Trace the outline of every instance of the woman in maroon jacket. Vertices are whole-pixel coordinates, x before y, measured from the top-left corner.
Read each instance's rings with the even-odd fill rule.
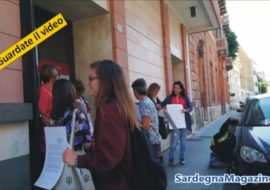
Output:
[[[81,168],[88,168],[92,173],[94,185],[97,190],[102,189],[118,190],[123,189],[131,189],[130,185],[132,170],[132,158],[131,151],[130,130],[129,125],[131,128],[135,127],[135,119],[136,121],[134,104],[128,91],[127,86],[124,81],[124,76],[122,70],[119,65],[109,60],[96,62],[91,64],[90,69],[89,84],[91,97],[92,95],[95,100],[95,107],[96,111],[94,137],[91,149],[86,155],[78,155],[73,151],[67,148],[64,152],[64,163]]]

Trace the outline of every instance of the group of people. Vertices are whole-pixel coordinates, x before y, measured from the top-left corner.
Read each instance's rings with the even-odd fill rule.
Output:
[[[81,82],[77,80],[73,85],[70,81],[63,79],[58,79],[59,73],[53,66],[47,65],[41,69],[41,78],[44,83],[40,89],[39,109],[43,126],[66,126],[68,138],[71,132],[71,123],[72,113],[75,108],[80,109],[76,116],[76,121],[80,126],[78,131],[76,131],[73,150],[69,149],[64,150],[63,159],[66,164],[80,168],[88,168],[91,172],[93,181],[96,189],[131,189],[132,173],[133,166],[132,165],[131,132],[136,127],[142,127],[147,133],[156,155],[163,162],[161,151],[161,137],[159,133],[159,123],[158,112],[168,104],[182,104],[186,122],[186,129],[174,129],[171,136],[171,144],[169,158],[169,165],[174,166],[174,157],[178,141],[180,141],[180,152],[179,156],[180,164],[185,164],[186,136],[186,130],[191,130],[192,121],[190,113],[192,111],[192,107],[182,82],[178,81],[173,84],[173,88],[171,93],[164,101],[160,101],[157,96],[161,87],[156,83],[149,85],[148,90],[145,80],[141,78],[136,80],[132,84],[133,93],[138,102],[136,106],[129,92],[128,87],[125,81],[123,72],[120,66],[111,60],[96,61],[90,65],[89,78],[89,91],[94,100],[94,104],[91,108],[91,116],[94,122],[94,126],[92,130],[89,114],[90,109],[83,96],[84,88]],[[76,150],[84,149],[86,153],[82,155],[78,154]]]
[[[88,115],[89,107],[83,96],[85,89],[83,84],[80,80],[76,80],[73,84],[69,80],[63,79],[59,79],[59,75],[58,71],[54,66],[50,65],[44,65],[41,69],[40,74],[43,84],[40,88],[39,97],[39,108],[41,124],[43,126],[66,126],[67,134],[68,138],[70,137],[72,124],[72,114],[74,109],[77,108],[80,110],[76,113],[76,123],[79,127],[74,136],[74,149],[77,150],[85,149],[86,151],[90,148],[92,140],[92,132],[93,130],[91,124],[90,124]],[[41,130],[42,141],[41,144],[42,158],[44,161],[45,153],[45,149],[44,132],[45,131]]]
[[[163,156],[161,156],[161,137],[159,133],[159,127],[158,112],[164,108],[168,104],[180,104],[184,107],[181,111],[185,114],[186,128],[176,129],[171,130],[171,143],[169,157],[169,166],[173,167],[175,166],[174,159],[177,145],[180,140],[180,147],[179,156],[180,164],[185,165],[186,138],[187,130],[191,130],[192,123],[192,119],[190,113],[193,109],[189,99],[186,94],[184,86],[181,81],[176,81],[173,85],[173,89],[171,93],[165,100],[161,102],[157,95],[159,94],[160,87],[157,83],[153,83],[149,85],[148,90],[145,80],[141,78],[134,81],[132,84],[133,91],[136,98],[139,102],[137,108],[137,116],[141,122],[144,129],[148,131],[151,142],[156,153],[160,158],[161,163],[163,163]]]

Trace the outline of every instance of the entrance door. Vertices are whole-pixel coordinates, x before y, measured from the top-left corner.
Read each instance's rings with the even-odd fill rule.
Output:
[[[37,47],[38,55],[38,69],[45,64],[53,65],[58,69],[60,73],[60,77],[63,78],[74,80],[74,74],[75,76],[74,67],[74,59],[72,27],[72,23],[68,21],[68,25],[59,31],[43,42]],[[36,5],[34,6],[35,24],[36,29],[56,15],[55,14]]]

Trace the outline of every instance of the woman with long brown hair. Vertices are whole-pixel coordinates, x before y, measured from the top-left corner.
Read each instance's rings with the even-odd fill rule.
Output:
[[[132,156],[131,149],[130,128],[135,128],[136,117],[134,104],[128,91],[124,78],[123,72],[119,65],[109,60],[105,60],[92,63],[90,67],[89,83],[90,93],[95,101],[95,127],[93,144],[89,152],[84,155],[79,155],[67,148],[64,153],[64,163],[81,168],[88,168],[91,172],[93,177],[93,181],[96,189],[130,189],[131,176],[132,170]]]
[[[184,86],[182,82],[181,81],[177,81],[173,83],[173,88],[171,93],[172,94],[166,97],[166,98],[161,104],[162,108],[168,104],[180,104],[183,106],[182,113],[186,114],[185,115],[185,118],[186,128],[176,129],[173,130],[171,134],[171,139],[169,157],[169,166],[173,167],[175,166],[174,161],[174,155],[176,151],[178,141],[180,141],[179,160],[181,165],[184,165],[185,163],[186,142],[186,129],[191,130],[192,124],[192,119],[190,113],[193,109],[189,98],[186,94],[186,91]]]

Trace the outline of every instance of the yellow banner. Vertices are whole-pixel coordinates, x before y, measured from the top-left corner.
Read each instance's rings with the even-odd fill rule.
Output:
[[[15,44],[0,54],[0,70],[7,66],[26,53],[45,40],[54,34],[67,25],[67,23],[63,17],[61,13],[60,13],[47,22],[25,37]]]

